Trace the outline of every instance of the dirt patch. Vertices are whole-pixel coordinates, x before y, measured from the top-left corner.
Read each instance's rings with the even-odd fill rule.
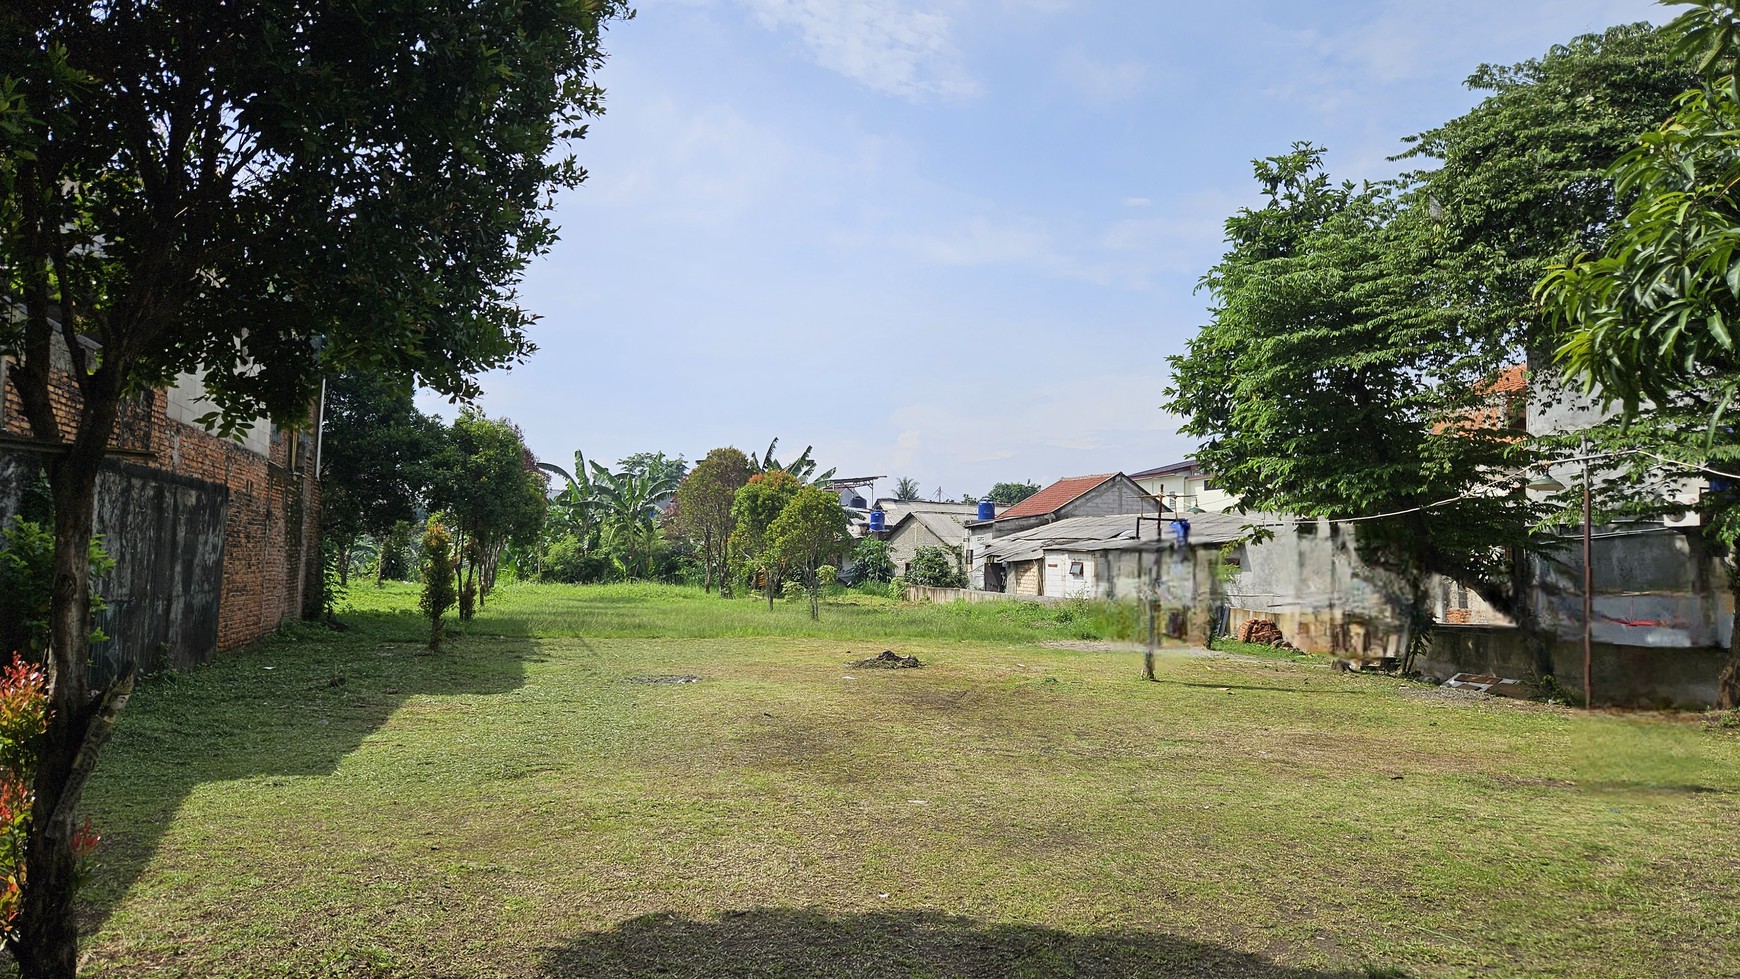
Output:
[[[922,665],[916,656],[907,656],[903,657],[890,650],[885,650],[875,656],[857,661],[848,661],[849,666],[859,669],[897,669],[918,668]]]
[[[701,678],[691,675],[643,675],[627,677],[626,682],[641,684],[687,684],[700,682]]]
[[[1140,651],[1144,648],[1142,644],[1131,642],[1121,642],[1086,640],[1051,640],[1041,642],[1037,645],[1047,648],[1087,652],[1103,652]]]

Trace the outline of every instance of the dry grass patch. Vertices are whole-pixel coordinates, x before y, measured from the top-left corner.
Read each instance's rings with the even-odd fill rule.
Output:
[[[491,608],[450,652],[431,657],[405,645],[405,617],[379,610],[346,634],[302,630],[141,691],[91,793],[92,812],[111,845],[91,892],[91,972],[101,975],[603,976],[1214,976],[1717,975],[1739,964],[1740,752],[1731,732],[1702,725],[1418,696],[1413,685],[1285,662],[1165,656],[1158,684],[1141,682],[1136,654],[1058,649],[1004,638],[1011,619],[986,621],[984,639],[851,632],[889,619],[847,620],[824,636],[776,613],[759,636],[694,636],[704,607],[678,594],[680,636],[585,636],[587,589],[572,588],[528,629],[532,589]],[[635,605],[605,591],[610,621],[645,629],[660,616],[656,593]],[[923,669],[854,671],[845,662],[887,648],[923,659]],[[753,605],[726,603],[722,631],[741,629]],[[646,676],[696,676],[694,684],[634,682]]]

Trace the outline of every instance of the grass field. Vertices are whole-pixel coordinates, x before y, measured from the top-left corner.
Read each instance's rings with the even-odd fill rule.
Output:
[[[86,799],[106,843],[88,897],[88,972],[103,976],[1002,977],[1716,976],[1740,973],[1740,731],[1690,716],[1624,716],[1461,697],[1393,679],[1332,673],[1321,664],[1173,653],[1161,658],[1158,683],[1141,681],[1138,654],[1065,648],[1117,626],[1107,612],[988,606],[827,605],[813,624],[800,604],[775,608],[669,588],[513,586],[440,655],[422,651],[409,589],[359,592],[349,632],[301,626],[199,670],[149,681],[137,695]],[[868,671],[843,665],[886,648],[922,658],[920,670]]]

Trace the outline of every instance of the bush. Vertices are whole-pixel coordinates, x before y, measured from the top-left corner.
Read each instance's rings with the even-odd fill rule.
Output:
[[[446,611],[453,607],[458,598],[454,580],[455,574],[451,536],[437,517],[431,516],[427,524],[422,547],[423,559],[422,565],[423,591],[420,600],[420,608],[431,624],[429,649],[438,649],[442,633],[442,618]]]
[[[40,666],[28,663],[15,654],[10,665],[0,672],[0,933],[8,943],[16,939],[31,809],[34,801],[33,782],[36,766],[35,739],[44,733],[48,716],[46,675]],[[74,877],[75,889],[89,877],[89,859],[99,841],[88,820],[72,834],[71,848],[77,864]]]
[[[966,583],[965,576],[960,569],[957,556],[952,549],[933,545],[918,548],[908,570],[907,577],[912,585],[945,588],[963,588]]]
[[[895,570],[892,562],[888,555],[886,542],[875,538],[864,538],[859,541],[853,550],[849,584],[857,584],[863,582],[889,582],[894,576]]]
[[[573,535],[566,535],[551,542],[543,551],[539,581],[573,584],[595,583],[615,580],[617,576],[616,566],[608,557],[586,552],[579,538]]]
[[[44,524],[15,518],[0,534],[0,645],[0,654],[23,653],[33,659],[41,658],[46,649],[49,633],[49,616],[52,593],[53,534]],[[113,569],[114,563],[102,546],[100,537],[92,537],[88,556],[88,572],[93,580],[103,577]],[[92,618],[106,606],[93,587],[90,604]],[[107,637],[92,625],[89,637],[91,643],[103,642]]]

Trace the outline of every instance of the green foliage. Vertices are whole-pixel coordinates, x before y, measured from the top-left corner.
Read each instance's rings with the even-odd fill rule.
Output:
[[[594,583],[616,579],[616,565],[606,556],[588,552],[577,537],[570,534],[557,538],[546,545],[541,560],[540,580],[552,582],[575,584]]]
[[[677,490],[678,484],[669,466],[650,465],[644,471],[627,468],[614,473],[593,462],[591,469],[591,488],[602,508],[604,542],[619,559],[627,577],[651,577],[658,540],[658,520],[661,505]]]
[[[921,499],[922,491],[917,480],[911,477],[899,477],[894,489],[894,499],[901,501],[915,501]]]
[[[803,486],[794,493],[767,529],[767,549],[775,566],[801,571],[803,588],[809,593],[812,618],[819,614],[819,590],[824,581],[831,583],[833,575],[820,576],[820,569],[846,551],[850,544],[847,516],[836,493],[814,486]]]
[[[677,519],[680,529],[698,543],[703,569],[704,585],[710,589],[716,582],[723,593],[729,593],[729,544],[734,527],[733,506],[738,490],[747,483],[751,475],[750,460],[740,451],[730,446],[711,450],[685,478],[677,491]]]
[[[689,471],[689,467],[685,459],[680,455],[674,459],[667,458],[663,451],[634,453],[619,460],[616,467],[619,472],[653,477],[656,482],[674,487],[683,482]]]
[[[1032,482],[1000,482],[995,484],[985,497],[1000,505],[1007,506],[1016,504],[1038,492],[1041,488],[1039,484]]]
[[[812,457],[813,446],[807,446],[797,459],[788,464],[782,464],[774,455],[779,440],[775,438],[770,443],[765,453],[758,459],[753,456],[749,457],[753,471],[760,473],[767,473],[777,470],[783,470],[796,478],[805,485],[822,484],[832,478],[837,470],[833,469],[818,473],[817,464]]]
[[[486,596],[494,585],[495,572],[502,551],[509,543],[534,544],[548,512],[548,481],[516,428],[510,421],[489,419],[470,407],[455,417],[435,458],[434,500],[450,518],[459,538],[455,541],[471,572],[477,576],[478,597]]]
[[[394,523],[380,543],[378,551],[377,580],[407,580],[412,576],[413,564],[411,556],[412,542],[412,526],[407,520]]]
[[[53,534],[39,522],[12,518],[0,532],[0,655],[20,653],[33,662],[44,662],[48,648],[53,576]],[[100,579],[113,570],[115,562],[104,549],[100,538],[93,538],[88,546],[88,572],[92,579]],[[99,593],[92,588],[90,611],[92,618],[106,606]],[[88,641],[95,643],[104,641],[107,637],[92,626]]]
[[[769,547],[768,529],[803,485],[798,478],[783,469],[776,468],[754,474],[735,494],[732,509],[733,529],[729,543],[732,564],[739,572],[760,575],[767,589],[770,602],[773,596],[774,580],[779,578],[776,556]]]
[[[1623,209],[1605,172],[1641,130],[1661,120],[1693,77],[1672,49],[1671,39],[1646,23],[1617,26],[1555,46],[1542,57],[1511,66],[1482,65],[1468,80],[1469,87],[1487,95],[1473,110],[1412,138],[1407,158],[1433,161],[1437,167],[1408,174],[1404,182],[1414,207],[1426,209],[1431,250],[1416,267],[1435,301],[1455,313],[1442,324],[1464,345],[1485,374],[1557,343],[1550,323],[1545,323],[1531,293],[1545,266],[1602,246]]]
[[[1694,60],[1705,76],[1677,98],[1672,115],[1640,136],[1635,146],[1607,171],[1618,193],[1632,203],[1599,255],[1555,267],[1539,285],[1542,303],[1571,330],[1556,354],[1565,369],[1609,401],[1621,401],[1627,417],[1635,417],[1647,401],[1702,412],[1712,434],[1740,391],[1740,356],[1732,333],[1740,319],[1740,193],[1740,80],[1733,72],[1740,49],[1734,4],[1721,0],[1698,0],[1666,29],[1682,55]]]
[[[429,649],[438,650],[443,632],[442,617],[458,600],[456,588],[452,537],[439,516],[431,515],[426,526],[421,547],[422,590],[419,605],[423,615],[430,622]]]
[[[436,476],[430,467],[445,435],[441,421],[416,410],[409,384],[396,384],[380,374],[349,371],[329,378],[321,436],[321,524],[329,547],[346,551],[360,536],[387,537],[397,525],[410,523],[418,506],[424,504]]]
[[[42,668],[13,653],[9,664],[0,674],[0,937],[10,944],[18,939],[17,919],[21,908],[23,869],[29,833],[33,782],[37,759],[36,743],[48,721],[47,678]]]
[[[1194,458],[1247,508],[1313,517],[1388,516],[1359,523],[1355,537],[1364,559],[1401,577],[1415,606],[1424,606],[1426,576],[1436,573],[1463,583],[1504,609],[1516,604],[1504,549],[1533,545],[1534,510],[1521,492],[1521,476],[1510,476],[1508,492],[1491,492],[1495,473],[1514,472],[1525,459],[1523,444],[1509,430],[1461,421],[1486,405],[1491,382],[1484,359],[1458,335],[1418,273],[1432,259],[1424,213],[1380,188],[1332,184],[1322,169],[1320,148],[1299,143],[1290,154],[1256,162],[1256,176],[1269,200],[1264,208],[1242,211],[1227,221],[1228,253],[1202,280],[1214,298],[1213,321],[1190,341],[1188,354],[1174,357],[1170,409],[1186,418],[1183,431],[1204,439]]]
[[[852,574],[857,581],[876,582],[889,582],[894,576],[895,568],[888,554],[888,547],[886,541],[871,537],[860,538],[852,551]]]
[[[961,568],[958,554],[951,548],[934,545],[918,547],[906,573],[906,581],[913,585],[930,587],[953,588],[966,587],[966,578]]]

